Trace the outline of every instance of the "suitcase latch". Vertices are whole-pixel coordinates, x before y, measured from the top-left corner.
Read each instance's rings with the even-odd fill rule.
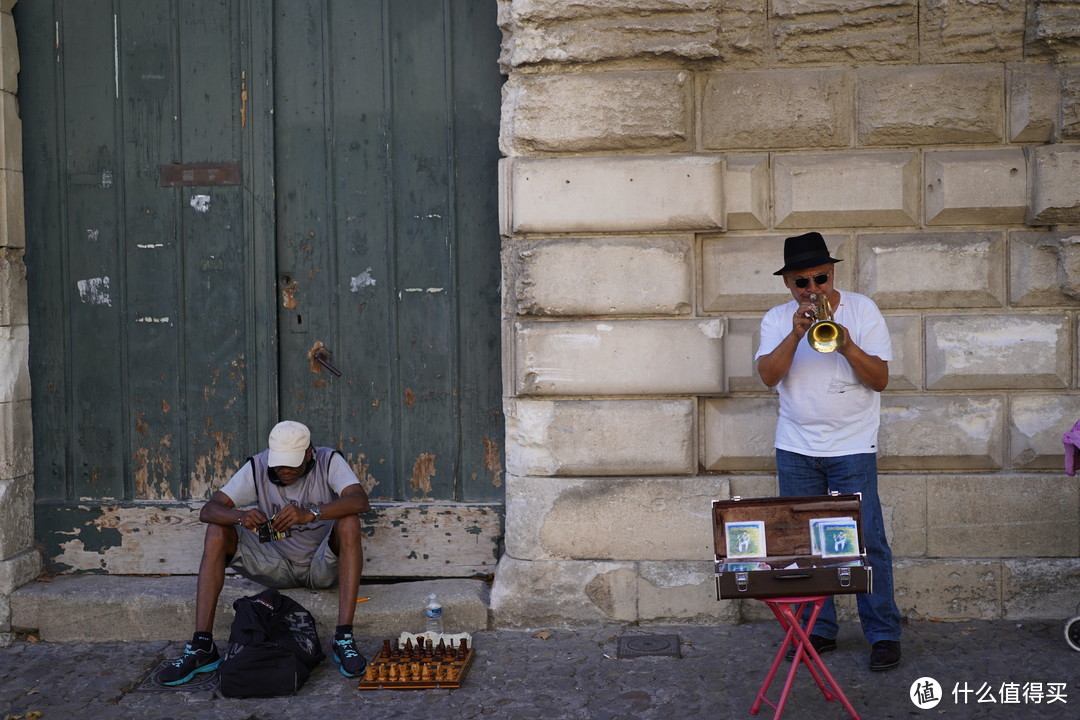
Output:
[[[748,572],[736,572],[736,585],[739,592],[744,592],[748,590]]]
[[[838,568],[838,577],[840,586],[846,588],[850,586],[851,582],[851,568]]]

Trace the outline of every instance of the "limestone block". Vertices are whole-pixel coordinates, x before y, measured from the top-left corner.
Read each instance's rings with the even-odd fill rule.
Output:
[[[931,152],[925,154],[925,181],[926,188],[925,209],[927,225],[991,225],[1024,223],[1027,207],[1027,167],[1023,149]]]
[[[767,475],[732,475],[727,477],[732,498],[739,496],[744,498],[759,497],[775,497],[779,495],[778,481],[775,472]]]
[[[1028,223],[1032,225],[1044,225],[1080,223],[1080,145],[1052,145],[1027,148],[1032,186]]]
[[[863,292],[873,298],[881,308],[1002,307],[1004,300],[1004,279],[1005,241],[1002,233],[988,231],[890,234],[866,234],[859,237],[859,275]]]
[[[727,480],[713,476],[686,478],[532,478],[509,475],[507,484],[506,553],[512,557],[528,560],[694,561],[712,557],[714,551],[710,506],[714,500],[728,498]]]
[[[889,373],[888,390],[922,390],[923,368],[923,338],[921,317],[917,315],[890,315],[884,315],[890,334],[893,356],[889,364]]]
[[[8,558],[33,547],[34,537],[34,493],[33,474],[10,478],[0,478],[0,558]]]
[[[1000,143],[1004,138],[1004,75],[999,65],[958,65],[863,67],[858,70],[858,143],[862,146],[901,145],[978,144]]]
[[[998,619],[1000,615],[1000,597],[1002,582],[1002,568],[1000,562],[962,559],[936,560],[921,560],[899,559],[894,561],[894,577],[895,597],[902,616],[917,620],[946,621],[961,621],[983,619]]]
[[[516,559],[509,555],[503,555],[497,568],[490,598],[492,623],[495,627],[529,629],[567,627],[636,621],[638,576],[633,563],[581,561],[532,561]]]
[[[24,325],[28,324],[28,307],[26,277],[26,269],[21,248],[6,248],[0,247],[0,326]]]
[[[508,314],[545,316],[596,315],[685,315],[693,311],[694,299],[694,248],[692,236],[657,236],[645,238],[598,237],[592,238],[557,238],[511,242],[504,245],[504,273]]]
[[[1010,436],[1011,466],[1017,470],[1054,470],[1060,472],[1064,467],[1064,448],[1061,435],[1073,426],[1080,418],[1080,396],[1074,395],[1026,393],[1014,395],[1010,402],[1008,419]]]
[[[13,402],[0,402],[0,478],[15,478],[33,473],[33,449],[31,401],[27,399]]]
[[[1017,61],[1023,59],[1025,20],[1025,0],[1005,0],[993,3],[947,2],[927,2],[922,4],[919,38],[920,60],[925,63],[954,62],[996,62]]]
[[[724,346],[724,365],[728,392],[746,392],[763,391],[765,387],[758,374],[754,356],[760,343],[760,327],[761,315],[750,317],[728,317],[726,338]]]
[[[717,601],[715,591],[714,563],[710,562],[642,562],[639,567],[638,598],[638,613],[640,622],[663,623],[702,623],[719,622],[727,624],[739,623],[740,617],[738,602],[729,600]]]
[[[1066,140],[1075,140],[1080,139],[1080,68],[1072,65],[1062,69],[1062,76],[1060,88],[1061,104],[1061,139]]]
[[[926,380],[928,389],[974,389],[1065,388],[1070,386],[1072,365],[1069,319],[1064,315],[1023,314],[985,315],[956,315],[928,317],[926,321]]]
[[[1014,232],[1009,235],[1010,261],[1009,300],[1011,304],[1019,306],[1074,306],[1080,302],[1080,232]]]
[[[632,150],[690,150],[691,86],[687,72],[658,72],[572,74],[512,75],[503,88],[500,145],[505,155],[559,152],[594,152]]]
[[[28,366],[29,350],[29,329],[27,325],[14,325],[12,326],[0,326],[0,345],[4,350],[0,354],[0,403],[16,402],[30,399],[31,390]]]
[[[941,475],[928,478],[928,554],[932,557],[1014,558],[1021,557],[1076,557],[1080,547],[1080,514],[1078,510],[1078,478],[1045,475]]]
[[[1026,51],[1029,55],[1044,54],[1062,61],[1080,59],[1080,9],[1073,0],[1035,0],[1029,3],[1031,7],[1026,34]]]
[[[728,230],[757,230],[766,228],[769,218],[768,211],[770,198],[769,189],[768,155],[743,156],[739,155],[727,155],[726,160],[726,171],[724,181],[726,218]]]
[[[919,221],[919,161],[916,153],[901,152],[897,153],[834,153],[818,155],[775,156],[773,162],[776,228],[880,227],[917,225]]]
[[[1007,68],[1007,88],[1009,127],[1009,139],[1013,142],[1029,142],[1048,143],[1054,139],[1060,102],[1058,73],[1053,65],[1011,64]]]
[[[778,62],[789,64],[896,62],[917,62],[919,0],[817,0],[813,2],[802,0],[773,0],[769,4],[769,27],[775,38],[775,55]]]
[[[506,211],[510,214],[504,221],[505,234],[536,232],[631,232],[724,229],[723,186],[724,161],[722,156],[671,156],[658,157],[638,156],[563,158],[521,158],[500,161],[508,166]]]
[[[878,483],[879,494],[887,536],[894,557],[921,557],[926,555],[927,511],[927,490],[926,475],[904,475],[880,474]]]
[[[23,168],[22,157],[22,124],[18,112],[18,103],[15,96],[9,92],[0,92],[0,147],[0,169],[21,172]]]
[[[4,12],[0,17],[0,90],[14,94],[18,91],[18,76],[20,65],[17,37],[13,16],[8,12]]]
[[[702,287],[703,309],[708,312],[765,311],[792,298],[782,278],[772,274],[783,265],[784,237],[757,235],[745,236],[724,234],[704,237],[702,245]],[[848,235],[823,233],[832,256],[842,260],[852,256]],[[836,265],[835,283],[842,287],[852,285],[853,263],[843,262]]]
[[[722,392],[723,318],[712,319],[543,322],[518,322],[514,324],[515,395],[589,395],[707,394]]]
[[[17,248],[25,248],[25,225],[23,176],[21,172],[6,170],[0,170],[0,247]]]
[[[726,0],[721,4],[718,26],[718,34],[720,58],[726,68],[759,66],[765,62],[768,49],[771,45],[768,29],[768,4],[757,0]]]
[[[881,423],[879,434],[879,469],[887,471],[936,470],[996,470],[1001,468],[1004,436],[1004,409],[1002,397],[992,396],[901,395],[887,394],[882,396]]]
[[[774,443],[778,409],[778,400],[773,397],[763,398],[703,398],[702,464],[708,471],[769,471],[775,469]]]
[[[13,613],[11,599],[11,594],[19,587],[31,581],[41,573],[42,565],[40,553],[35,549],[28,549],[0,560],[0,648],[9,646],[14,639],[13,634],[7,631],[11,630]]]
[[[837,68],[814,69],[711,72],[703,82],[700,125],[702,147],[708,150],[851,147],[853,109],[853,77],[850,71]]]
[[[591,0],[587,3],[562,0],[499,0],[499,22],[504,37],[500,63],[506,73],[509,68],[541,62],[580,63],[664,55],[687,59],[713,58],[718,56],[718,0]]]
[[[1075,614],[1077,599],[1080,595],[1080,558],[1055,559],[1039,558],[1006,559],[1002,562],[1003,572],[1002,594],[1004,617],[1008,619],[1038,619],[1070,617]]]
[[[568,400],[510,400],[506,400],[506,465],[508,473],[525,476],[597,476],[690,474],[696,471],[694,405],[692,399],[631,399],[586,401]]]

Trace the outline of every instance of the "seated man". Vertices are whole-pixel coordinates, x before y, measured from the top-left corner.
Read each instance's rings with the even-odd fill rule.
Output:
[[[334,659],[345,677],[356,677],[364,671],[367,662],[356,650],[351,632],[363,562],[359,513],[370,511],[368,496],[342,455],[329,447],[312,447],[309,428],[299,422],[285,421],[275,425],[269,436],[268,449],[249,459],[221,490],[214,493],[200,511],[200,520],[207,524],[197,586],[195,632],[183,655],[162,670],[158,678],[166,685],[179,685],[192,679],[196,674],[215,670],[221,660],[212,636],[215,613],[227,566],[257,583],[278,589],[296,587],[326,588],[338,583],[338,624],[332,646]],[[291,536],[260,544],[257,525],[270,520],[275,531],[291,531]]]

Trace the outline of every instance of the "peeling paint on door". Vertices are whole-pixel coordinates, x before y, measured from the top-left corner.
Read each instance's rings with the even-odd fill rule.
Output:
[[[435,455],[426,453],[422,453],[417,459],[414,464],[412,475],[410,479],[410,488],[412,489],[414,496],[425,497],[430,495],[432,488],[431,478],[435,475]]]
[[[110,279],[107,275],[103,277],[86,279],[77,282],[77,287],[80,295],[80,299],[83,303],[95,305],[111,306],[112,304],[110,293]]]

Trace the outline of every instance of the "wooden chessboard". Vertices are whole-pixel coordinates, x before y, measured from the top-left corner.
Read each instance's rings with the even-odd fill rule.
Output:
[[[451,651],[433,658],[424,658],[394,657],[384,647],[369,664],[362,679],[358,682],[358,689],[365,690],[398,689],[453,689],[461,687],[475,656],[475,650],[470,647],[464,653],[464,657],[458,657],[461,653]]]

